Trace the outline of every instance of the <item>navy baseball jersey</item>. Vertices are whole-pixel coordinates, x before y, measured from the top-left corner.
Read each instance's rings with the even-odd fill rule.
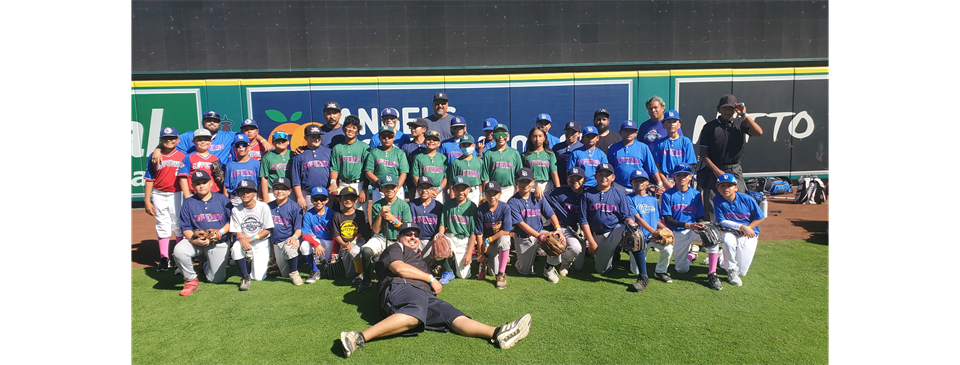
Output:
[[[231,194],[234,194],[237,187],[241,181],[249,179],[259,183],[260,161],[252,158],[245,162],[239,162],[235,160],[232,160],[227,163],[224,169],[224,189]]]
[[[525,223],[537,232],[543,231],[543,226],[541,216],[548,217],[555,215],[553,209],[542,199],[538,200],[534,198],[532,192],[526,200],[517,194],[510,198],[507,203],[509,207],[507,219],[508,225],[514,228],[513,231],[517,237],[523,238],[529,236],[525,231],[515,226],[520,222]]]
[[[308,195],[313,188],[319,186],[326,188],[329,184],[330,176],[330,162],[332,158],[332,149],[322,145],[314,150],[306,150],[299,154],[293,157],[291,164],[291,181],[294,186],[300,186],[304,196]]]
[[[443,205],[432,199],[425,207],[422,203],[422,199],[418,198],[413,200],[409,203],[413,223],[416,223],[420,229],[420,240],[426,240],[431,238],[437,233],[440,216],[442,212]]]
[[[183,201],[180,212],[180,226],[183,231],[192,230],[222,229],[230,220],[231,211],[228,207],[230,200],[225,195],[218,193],[211,193],[210,198],[206,201],[200,200],[196,194]]]
[[[644,196],[634,193],[632,193],[626,196],[630,203],[631,213],[633,214],[637,214],[649,225],[653,228],[656,229],[660,216],[658,212],[658,203],[656,197],[648,195]],[[649,238],[653,232],[647,231],[641,224],[640,228],[643,232],[646,238]]]
[[[642,143],[634,142],[630,145],[626,146],[621,142],[617,142],[609,148],[607,156],[609,162],[614,166],[615,174],[615,182],[625,187],[630,187],[630,174],[637,170],[642,169],[646,171],[651,180],[655,181],[652,176],[659,171],[657,167],[654,159],[648,147]]]
[[[582,147],[582,143],[577,141],[573,144],[568,146],[565,142],[559,142],[551,148],[555,154],[557,159],[557,170],[561,185],[566,185],[567,171],[568,160],[571,152]]]
[[[661,196],[660,209],[661,216],[669,216],[678,221],[684,223],[695,223],[697,217],[703,217],[705,214],[701,195],[700,191],[690,188],[686,192],[682,192],[675,187],[665,191]],[[667,227],[675,231],[680,231],[686,229],[682,227]]]
[[[632,213],[630,205],[625,195],[619,190],[611,187],[606,192],[602,192],[595,187],[590,187],[585,189],[580,201],[580,224],[589,225],[593,234],[604,234],[612,230],[626,219],[632,217]]]
[[[718,195],[714,196],[712,201],[714,208],[715,216],[718,223],[723,220],[729,220],[744,225],[748,225],[753,221],[763,219],[765,217],[755,199],[748,195],[737,192],[734,201],[731,202],[724,199],[722,195]],[[760,234],[759,227],[755,227],[753,230],[755,234]]]
[[[487,237],[493,235],[492,227],[497,223],[501,223],[501,231],[512,231],[513,227],[508,224],[507,219],[509,207],[507,203],[499,202],[496,209],[494,209],[491,213],[489,204],[485,201],[482,201],[477,211],[477,216],[475,220],[475,232],[473,233]]]
[[[580,204],[581,195],[568,186],[561,186],[553,190],[544,198],[551,207],[557,216],[560,224],[573,228],[579,226]]]
[[[270,237],[271,243],[279,243],[284,241],[291,237],[296,230],[302,230],[302,209],[297,203],[289,199],[282,205],[278,205],[276,199],[268,204],[273,219],[274,227]]]

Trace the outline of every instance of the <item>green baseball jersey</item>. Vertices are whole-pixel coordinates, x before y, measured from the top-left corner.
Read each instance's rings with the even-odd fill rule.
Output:
[[[556,162],[556,155],[546,149],[539,152],[532,152],[528,154],[523,154],[522,157],[524,166],[529,168],[533,171],[535,180],[539,182],[548,181],[552,181],[550,177],[552,172],[557,171]]]
[[[502,187],[514,185],[515,174],[524,165],[518,151],[512,147],[506,146],[502,152],[494,149],[484,152],[483,159],[483,167],[481,173],[481,181],[497,181]]]
[[[446,156],[440,153],[435,151],[434,155],[432,156],[425,152],[415,155],[411,168],[411,174],[415,180],[421,176],[429,176],[434,182],[434,186],[439,186],[446,175],[447,164]]]
[[[401,222],[412,222],[412,214],[408,203],[401,199],[396,199],[392,204],[388,204],[386,198],[383,198],[374,203],[371,210],[372,221],[377,219],[377,217],[384,206],[387,205],[390,207],[390,213],[399,218]],[[387,240],[396,241],[399,231],[391,222],[382,221],[380,234],[381,233]]]
[[[272,182],[279,177],[291,178],[290,173],[291,169],[290,162],[292,154],[289,150],[285,150],[283,154],[278,154],[274,151],[270,151],[263,155],[261,159],[259,176],[267,178],[268,187],[272,188]]]
[[[467,199],[459,205],[455,199],[448,199],[444,204],[441,214],[440,219],[445,228],[445,232],[452,234],[459,238],[466,238],[474,232],[475,228],[475,221],[477,213],[477,206],[471,201]]]
[[[368,154],[365,159],[363,171],[371,171],[378,179],[382,179],[385,174],[391,173],[398,176],[402,173],[409,173],[409,165],[406,154],[400,148],[392,147],[388,152],[378,147],[369,150]]]
[[[331,156],[330,171],[337,172],[340,180],[350,181],[359,180],[362,176],[365,158],[369,153],[369,144],[355,139],[353,144],[340,143],[333,147]]]
[[[475,156],[467,160],[464,156],[453,160],[448,168],[448,181],[452,181],[457,176],[462,176],[466,177],[471,187],[475,187],[480,185],[481,181],[480,179],[482,167],[482,160]]]

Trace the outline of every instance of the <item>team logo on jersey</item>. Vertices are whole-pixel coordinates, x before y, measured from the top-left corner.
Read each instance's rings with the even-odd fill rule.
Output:
[[[260,221],[256,217],[252,216],[247,216],[242,223],[241,221],[241,226],[245,234],[249,236],[252,236],[257,233],[261,229],[262,225]]]
[[[340,235],[343,239],[348,241],[353,239],[357,235],[358,231],[358,226],[353,220],[349,220],[342,223],[339,228],[340,230]]]

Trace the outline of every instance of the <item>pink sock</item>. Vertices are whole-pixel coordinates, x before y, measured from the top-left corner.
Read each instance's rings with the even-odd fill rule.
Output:
[[[719,254],[720,253],[708,253],[708,274],[714,274],[716,271],[718,262]]]
[[[169,257],[168,253],[169,249],[169,241],[170,241],[169,237],[165,237],[167,238],[158,238],[159,248],[159,250],[161,257]]]
[[[185,238],[182,236],[175,236],[175,244],[170,246],[169,251],[169,255],[171,258],[174,250],[174,246],[182,241]]]
[[[499,265],[499,269],[498,274],[501,273],[505,273],[505,271],[509,257],[509,251],[501,251],[498,253]]]

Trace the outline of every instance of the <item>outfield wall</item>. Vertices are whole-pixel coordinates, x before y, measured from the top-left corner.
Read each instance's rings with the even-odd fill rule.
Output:
[[[379,112],[388,106],[400,110],[405,132],[409,132],[406,122],[432,113],[432,95],[439,91],[446,91],[450,96],[449,112],[467,118],[469,134],[479,137],[483,119],[493,117],[511,128],[511,146],[522,150],[529,130],[534,127],[537,113],[549,113],[554,121],[551,134],[562,138],[562,124],[573,119],[588,126],[596,109],[605,107],[611,114],[611,129],[617,130],[621,121],[631,119],[639,123],[648,120],[643,103],[654,94],[666,100],[667,108],[679,110],[684,135],[696,141],[702,125],[716,117],[716,103],[723,94],[732,93],[747,105],[748,112],[764,130],[764,135],[748,139],[743,165],[746,176],[828,174],[828,67],[806,68],[727,69],[449,76],[310,78],[152,81],[132,81],[131,163],[131,187],[133,200],[142,200],[147,156],[158,143],[160,127],[173,126],[182,132],[200,128],[200,115],[207,110],[216,110],[223,118],[222,129],[238,131],[241,120],[252,118],[258,122],[261,135],[267,136],[278,129],[293,132],[292,146],[303,145],[302,125],[314,121],[323,121],[322,108],[326,101],[338,101],[343,109],[343,116],[357,115],[362,123],[360,139],[367,140],[376,132]]]

